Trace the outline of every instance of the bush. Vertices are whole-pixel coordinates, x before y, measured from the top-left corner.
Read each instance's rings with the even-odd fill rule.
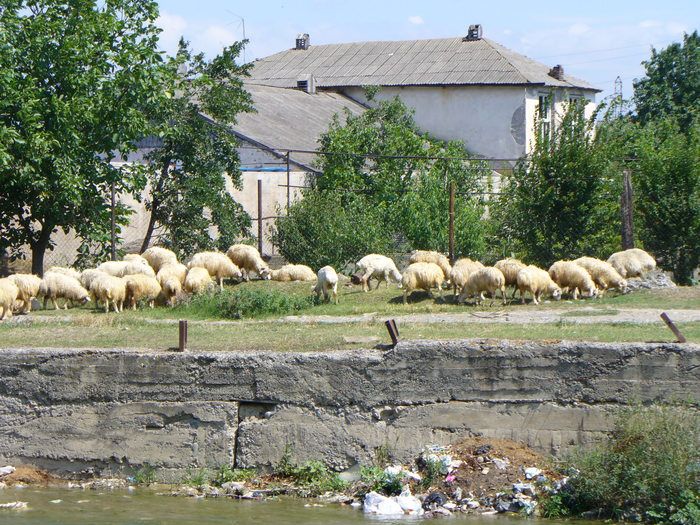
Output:
[[[198,469],[188,469],[185,475],[182,480],[182,483],[196,488],[200,488],[208,484],[210,480],[210,475],[209,471],[205,468]]]
[[[292,460],[292,449],[288,444],[280,461],[274,470],[275,475],[289,479],[308,496],[314,496],[322,494],[329,491],[336,492],[344,490],[347,485],[339,476],[336,472],[332,472],[323,462],[315,460],[308,461],[299,466]]]
[[[234,482],[247,481],[252,479],[255,477],[256,473],[255,469],[235,469],[228,465],[222,465],[217,471],[212,483],[217,486],[220,486],[228,482]]]
[[[299,311],[314,305],[315,301],[309,292],[309,296],[302,296],[285,293],[276,289],[264,288],[240,287],[233,290],[227,290],[195,295],[185,302],[176,307],[176,309],[202,317],[209,317],[231,319],[253,318],[262,316],[287,314]]]
[[[360,476],[361,482],[367,487],[367,492],[372,491],[379,492],[389,496],[401,494],[402,484],[400,477],[390,474],[385,473],[384,468],[377,466],[362,466],[360,470]]]
[[[136,484],[141,484],[148,485],[156,482],[156,469],[147,463],[145,463],[138,469],[134,472],[133,477],[133,482]]]
[[[695,409],[680,407],[639,407],[627,410],[618,417],[610,440],[597,448],[577,453],[569,459],[570,464],[579,471],[571,480],[562,500],[574,514],[599,508],[606,515],[619,518],[627,512],[638,511],[645,521],[654,522],[697,523],[700,506],[700,416]]]

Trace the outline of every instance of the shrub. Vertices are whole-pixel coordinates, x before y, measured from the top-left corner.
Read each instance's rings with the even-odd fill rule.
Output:
[[[344,490],[347,485],[339,476],[336,472],[332,472],[323,462],[316,460],[308,461],[300,465],[296,464],[292,458],[292,449],[288,444],[280,461],[274,470],[275,475],[289,479],[307,495],[312,496],[319,495],[329,491],[335,492]]]
[[[134,472],[133,477],[133,482],[137,484],[144,484],[146,485],[154,483],[156,480],[156,469],[147,463],[145,463],[138,469]]]
[[[278,315],[296,312],[315,305],[314,298],[310,295],[302,296],[285,293],[275,289],[265,288],[240,287],[233,290],[227,290],[195,295],[187,301],[176,307],[184,313],[188,313],[203,317],[209,317],[231,319],[253,318],[269,315]]]
[[[361,482],[367,487],[367,492],[374,491],[382,493],[389,496],[401,494],[402,484],[400,477],[392,474],[387,474],[382,467],[376,466],[362,466],[360,470],[360,476]]]
[[[209,471],[205,468],[198,469],[188,469],[185,475],[182,480],[182,483],[196,488],[200,488],[208,484],[210,479],[210,475]]]
[[[215,486],[220,486],[228,482],[234,482],[247,481],[255,477],[256,473],[255,469],[235,469],[228,465],[222,465],[217,471],[212,482]]]

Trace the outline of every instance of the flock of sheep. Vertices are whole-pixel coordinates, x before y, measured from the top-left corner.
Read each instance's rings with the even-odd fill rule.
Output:
[[[316,281],[313,292],[324,300],[338,302],[338,273],[330,266],[325,266],[316,273],[306,265],[288,264],[277,270],[271,270],[255,247],[236,243],[225,252],[203,252],[195,254],[186,266],[178,261],[174,252],[161,247],[151,247],[141,254],[129,254],[121,261],[110,261],[80,272],[71,268],[51,267],[42,278],[29,274],[15,274],[0,280],[0,321],[15,312],[30,313],[33,298],[42,298],[45,310],[49,300],[59,310],[58,298],[65,301],[64,307],[94,301],[96,305],[119,312],[126,306],[136,309],[138,303],[173,305],[184,293],[195,294],[204,292],[217,284],[223,290],[223,279],[249,280],[254,272],[259,278],[281,281]],[[570,293],[575,300],[579,295],[593,297],[613,288],[626,292],[627,278],[639,277],[656,267],[655,259],[642,250],[633,249],[613,254],[607,262],[589,257],[582,257],[573,261],[557,261],[547,271],[511,258],[501,260],[489,267],[468,258],[458,259],[452,267],[447,257],[437,252],[416,250],[411,255],[408,267],[401,273],[391,258],[378,254],[369,254],[358,261],[351,282],[362,285],[364,291],[370,291],[370,280],[375,278],[377,289],[381,282],[396,282],[402,287],[404,304],[410,292],[420,289],[429,292],[436,288],[442,298],[443,285],[452,286],[458,303],[474,296],[476,304],[482,304],[486,292],[494,298],[499,289],[506,304],[505,288],[509,286],[520,292],[521,301],[525,304],[525,293],[531,294],[533,304],[538,304],[544,295],[559,299],[563,293]]]

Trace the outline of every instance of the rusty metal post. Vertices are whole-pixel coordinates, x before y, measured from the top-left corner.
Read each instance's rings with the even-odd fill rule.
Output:
[[[633,204],[633,194],[630,170],[625,170],[623,174],[623,187],[621,197],[621,229],[622,249],[624,250],[634,248]]]
[[[187,320],[179,320],[179,338],[178,351],[182,352],[186,351],[187,347],[188,337],[188,329]]]
[[[450,264],[454,264],[455,258],[455,233],[454,229],[455,215],[455,195],[456,191],[455,182],[451,180],[450,184],[449,205],[449,254]]]
[[[686,343],[687,341],[683,334],[680,331],[669,317],[665,311],[660,316],[667,326],[674,334],[677,338],[677,343]]]
[[[290,190],[291,186],[290,167],[290,153],[291,152],[287,151],[286,156],[286,183],[287,189],[287,204],[286,209],[288,215],[291,202],[291,197]]]
[[[398,344],[399,340],[399,332],[395,320],[392,319],[385,321],[385,325],[388,331],[390,337],[394,346]]]
[[[257,183],[258,217],[258,250],[262,256],[263,246],[263,222],[262,199],[262,180],[258,179]]]
[[[115,208],[116,204],[115,193],[115,189],[114,182],[112,182],[110,190],[111,196],[111,225],[110,234],[111,256],[111,261],[116,261],[116,227]]]

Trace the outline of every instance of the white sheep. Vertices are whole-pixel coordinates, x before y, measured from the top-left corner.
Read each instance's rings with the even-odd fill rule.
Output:
[[[591,257],[584,256],[573,261],[588,271],[599,290],[599,296],[602,296],[607,289],[612,288],[616,288],[625,294],[627,287],[627,282],[615,269],[610,263]]]
[[[143,300],[148,302],[150,309],[154,307],[156,298],[161,294],[161,286],[156,278],[140,274],[130,275],[124,277],[126,292],[126,299],[127,307],[130,305],[134,311],[138,301]]]
[[[45,273],[59,273],[73,278],[79,280],[80,276],[80,272],[72,268],[61,267],[57,266],[51,266]]]
[[[21,302],[21,312],[25,314],[31,312],[31,302],[38,294],[41,283],[41,278],[32,274],[14,274],[8,277],[17,287],[19,292],[17,297],[17,301]]]
[[[309,266],[298,264],[287,264],[276,270],[270,270],[270,276],[271,280],[283,282],[300,281],[312,281],[316,280],[317,276]]]
[[[101,264],[96,269],[113,276],[119,277],[123,277],[127,275],[141,274],[146,275],[151,277],[155,277],[155,273],[149,264],[145,264],[139,260],[130,260],[128,261],[108,261]]]
[[[513,258],[506,258],[496,262],[493,266],[499,269],[503,273],[505,280],[505,287],[514,287],[512,297],[513,299],[517,290],[517,275],[520,270],[527,266],[520,260]]]
[[[240,279],[242,276],[242,272],[225,254],[217,252],[200,252],[193,256],[188,265],[188,270],[197,267],[205,268],[213,278],[217,280],[222,291],[224,290],[223,281],[226,278],[233,278]]]
[[[325,301],[330,301],[330,297],[332,296],[334,303],[338,305],[338,295],[337,291],[338,283],[338,276],[334,268],[330,266],[325,266],[319,270],[317,274],[317,282],[314,288],[312,289],[318,299],[322,293]]]
[[[183,284],[186,277],[187,271],[187,266],[183,264],[179,263],[168,263],[161,266],[156,276],[159,280],[165,278],[166,275],[174,277],[178,279]]]
[[[125,254],[123,258],[124,261],[137,261],[143,264],[150,265],[147,259],[145,259],[142,255],[135,253],[128,253],[130,254]]]
[[[560,300],[561,296],[561,289],[551,278],[548,272],[535,266],[531,265],[520,270],[517,275],[516,282],[517,289],[519,290],[522,304],[525,304],[525,293],[528,292],[532,295],[533,300],[533,304],[538,305],[543,294],[549,295],[556,300]]]
[[[0,320],[11,317],[12,315],[14,305],[20,293],[18,288],[14,282],[7,278],[0,278]]]
[[[579,293],[584,294],[589,297],[595,297],[597,294],[597,289],[590,275],[587,270],[572,261],[556,261],[549,269],[549,275],[561,288],[563,292],[567,290],[571,291],[573,299],[577,301]]]
[[[162,295],[166,303],[174,306],[176,297],[182,293],[182,289],[187,273],[187,267],[180,263],[169,263],[162,266],[158,272],[157,278],[162,290]]]
[[[398,270],[393,260],[386,256],[379,254],[369,254],[360,259],[357,263],[357,273],[361,274],[360,281],[363,287],[363,291],[368,292],[371,287],[369,281],[373,278],[377,280],[375,291],[383,280],[388,286],[391,281],[401,284],[402,275]]]
[[[417,262],[409,265],[402,273],[403,301],[406,305],[408,296],[413,290],[422,289],[432,295],[432,288],[438,288],[440,298],[442,298],[442,285],[445,279],[445,275],[441,267],[434,263],[428,262]]]
[[[476,304],[481,304],[485,298],[483,292],[488,292],[494,300],[495,299],[497,290],[501,290],[503,304],[506,304],[505,287],[505,278],[500,270],[494,267],[483,267],[470,274],[458,298],[459,303],[463,302],[469,296],[474,295]]]
[[[49,298],[53,303],[55,309],[59,309],[57,299],[62,297],[66,301],[64,307],[68,308],[69,303],[79,303],[84,304],[90,300],[90,296],[87,290],[80,284],[79,280],[64,274],[55,272],[49,272],[44,275],[39,288],[38,296],[43,297],[43,305],[46,310]]]
[[[451,272],[451,266],[448,258],[444,255],[435,251],[415,250],[411,253],[408,263],[425,262],[437,264],[443,272],[445,279],[449,279]]]
[[[640,249],[634,248],[623,251],[614,253],[608,258],[607,262],[611,264],[616,271],[624,278],[633,278],[637,277],[641,278],[644,274],[653,270],[656,268],[656,261],[650,254]]]
[[[104,272],[95,268],[93,269],[86,269],[81,272],[79,280],[81,284],[85,289],[90,290],[92,282],[97,278],[104,275],[109,275]]]
[[[159,246],[154,246],[144,251],[141,255],[148,263],[156,273],[157,273],[164,264],[173,264],[178,263],[176,254],[170,250]]]
[[[126,282],[123,278],[114,276],[107,274],[103,274],[95,277],[91,282],[90,292],[95,299],[96,305],[98,307],[100,302],[104,303],[105,313],[109,313],[110,301],[115,312],[119,312],[123,310],[123,306],[126,296]]]
[[[204,292],[212,286],[213,284],[212,278],[206,268],[197,267],[189,268],[184,284],[185,292],[196,294]]]
[[[459,258],[452,267],[450,275],[450,280],[453,286],[453,293],[455,298],[465,285],[470,274],[479,269],[485,267],[481,262],[473,260],[469,258]]]
[[[243,274],[243,278],[248,282],[250,272],[254,272],[262,279],[270,279],[270,270],[268,266],[265,262],[256,248],[252,246],[244,244],[236,244],[229,247],[226,253],[233,263],[239,267]]]

